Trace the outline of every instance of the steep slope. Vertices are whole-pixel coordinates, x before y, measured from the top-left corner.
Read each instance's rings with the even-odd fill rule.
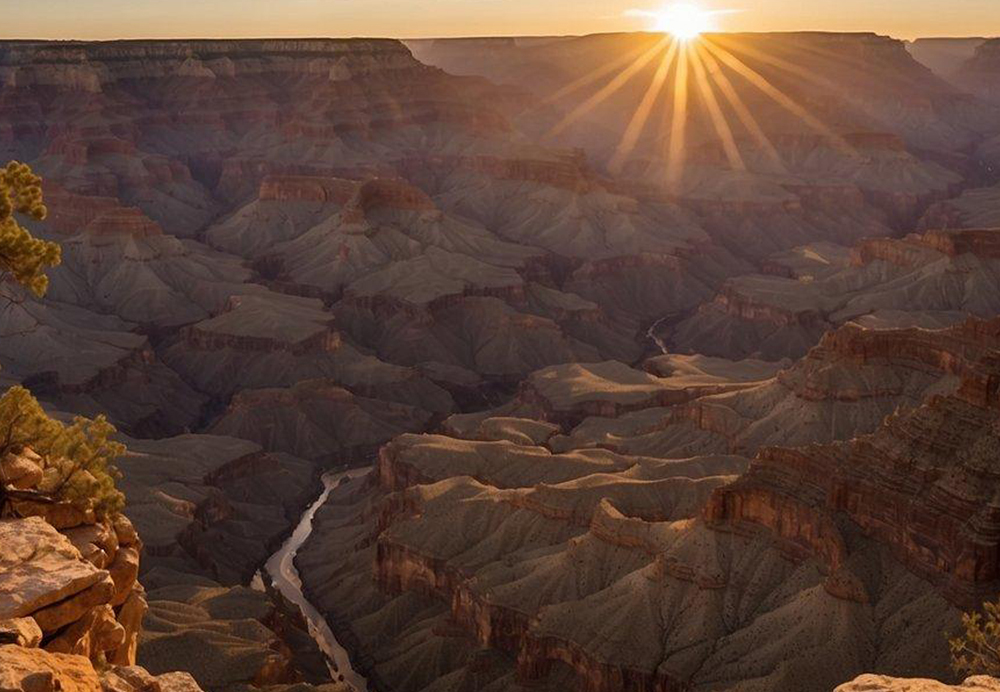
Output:
[[[737,358],[753,355],[766,358],[798,357],[816,343],[825,331],[851,320],[874,327],[941,326],[961,321],[967,314],[989,317],[1000,313],[998,278],[997,228],[961,230],[932,230],[898,239],[870,239],[857,244],[849,253],[830,254],[807,246],[801,250],[815,258],[813,264],[730,279],[712,302],[702,305],[697,312],[661,335],[676,350]]]
[[[981,44],[970,58],[959,67],[955,77],[957,83],[986,100],[996,103],[1000,103],[1000,39],[992,39]]]
[[[907,44],[907,49],[916,60],[929,68],[939,76],[947,80],[954,77],[963,64],[974,56],[975,52],[988,39],[975,37],[961,38],[919,38]]]
[[[482,689],[507,689],[514,679],[546,689],[569,685],[593,689],[830,689],[863,672],[948,678],[947,648],[940,632],[956,626],[959,609],[974,605],[996,589],[994,512],[999,335],[996,321],[974,321],[943,331],[840,329],[805,359],[770,382],[753,383],[752,376],[768,377],[763,365],[656,359],[645,373],[610,364],[577,369],[571,377],[540,371],[507,410],[449,420],[450,435],[402,436],[382,449],[374,475],[339,487],[318,516],[319,527],[298,560],[309,590],[382,690],[438,690],[443,682],[477,680]],[[624,442],[644,413],[665,420],[697,407],[740,410],[745,422],[728,426],[755,459],[710,452],[691,458],[657,451],[653,457]],[[331,565],[323,556],[356,546],[347,560]],[[763,446],[776,443],[811,444],[796,448]],[[605,429],[603,439],[579,433]],[[483,645],[498,653],[473,655]],[[366,579],[374,568],[377,590]],[[566,418],[575,409],[583,422]],[[781,395],[798,400],[782,406]]]

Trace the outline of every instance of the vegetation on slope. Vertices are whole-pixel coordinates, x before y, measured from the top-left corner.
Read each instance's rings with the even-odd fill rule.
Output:
[[[10,512],[10,500],[18,498],[54,502],[64,501],[105,514],[120,511],[124,505],[124,497],[115,487],[116,470],[111,462],[125,451],[125,447],[111,439],[116,430],[102,415],[91,421],[77,417],[69,426],[48,416],[27,389],[16,385],[0,397],[0,461],[12,455],[28,456],[41,467],[43,474],[37,488],[16,490],[8,486],[7,479],[0,476],[0,512]],[[39,297],[45,294],[48,284],[47,269],[60,263],[60,249],[58,244],[36,238],[19,222],[18,214],[42,221],[46,214],[39,177],[25,164],[12,162],[0,171],[0,273],[4,283],[12,283],[25,287]]]
[[[964,633],[950,640],[953,667],[958,673],[972,675],[983,675],[1000,676],[1000,599],[996,602],[988,602],[983,604],[983,612],[966,613],[963,618]]]

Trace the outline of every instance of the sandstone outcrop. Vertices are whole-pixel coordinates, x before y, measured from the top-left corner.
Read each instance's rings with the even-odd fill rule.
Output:
[[[950,685],[935,680],[923,679],[906,679],[872,675],[864,675],[853,681],[837,687],[833,692],[951,692],[955,691],[982,692],[991,692],[1000,689],[1000,681],[990,676],[976,676],[968,678],[962,684]]]
[[[119,662],[128,665],[135,662],[135,644],[140,624],[130,613],[145,608],[142,586],[138,582],[138,556],[142,546],[125,516],[98,520],[80,513],[76,522],[58,522],[54,526],[46,517],[58,517],[59,508],[15,500],[13,507],[25,519],[5,519],[0,524],[4,577],[0,582],[0,620],[8,622],[14,643],[23,646],[40,645],[50,652],[79,654],[96,663]],[[72,513],[67,509],[60,514],[67,516]],[[27,516],[38,512],[43,516]]]
[[[26,448],[19,455],[7,455],[2,464],[4,485],[22,494],[8,498],[6,518],[0,521],[0,688],[14,692],[200,692],[200,688],[186,672],[155,678],[135,665],[137,646],[147,605],[144,588],[138,581],[139,559],[143,546],[130,520],[123,514],[97,516],[93,509],[60,501],[41,502],[26,494],[39,489],[43,474],[29,472],[33,464],[40,472],[39,457]]]
[[[9,645],[0,646],[0,689],[8,692],[202,692],[198,684],[188,673],[177,672],[154,676],[139,666],[118,666],[106,669],[98,673],[87,658],[70,654],[49,653],[42,650]]]

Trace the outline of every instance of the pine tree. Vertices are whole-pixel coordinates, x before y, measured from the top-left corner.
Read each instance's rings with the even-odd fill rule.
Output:
[[[92,420],[78,417],[68,426],[48,416],[28,390],[14,385],[0,399],[0,430],[6,431],[0,443],[0,460],[10,454],[19,454],[29,449],[39,456],[44,475],[37,491],[21,494],[20,498],[30,500],[42,498],[69,502],[82,508],[92,508],[100,515],[114,514],[124,508],[124,496],[114,487],[118,472],[110,463],[125,452],[125,446],[110,439],[116,430],[102,415]],[[19,494],[11,491],[14,498]]]
[[[37,296],[41,297],[47,291],[48,281],[45,270],[60,263],[61,254],[58,244],[33,237],[31,233],[18,222],[17,213],[40,221],[46,217],[47,211],[43,203],[41,181],[25,163],[11,162],[0,171],[0,272],[12,278],[15,282],[28,288]]]
[[[0,398],[0,461],[11,455],[23,455],[30,449],[43,471],[43,479],[36,489],[16,490],[8,486],[5,478],[0,478],[0,512],[7,512],[11,500],[21,499],[44,502],[66,502],[104,514],[118,512],[124,507],[124,497],[114,486],[118,472],[111,462],[125,451],[125,447],[111,439],[116,430],[102,415],[91,421],[79,417],[67,425],[49,417],[27,389],[15,385]],[[0,170],[0,276],[26,288],[41,298],[49,287],[45,269],[59,265],[60,249],[57,244],[36,238],[19,223],[18,215],[41,221],[46,215],[40,180],[25,163],[12,162]]]

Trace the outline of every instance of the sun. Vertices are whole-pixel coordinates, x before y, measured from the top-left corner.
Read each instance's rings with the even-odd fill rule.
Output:
[[[681,40],[691,40],[708,31],[713,29],[713,13],[691,4],[674,4],[655,12],[655,30],[668,33]]]

